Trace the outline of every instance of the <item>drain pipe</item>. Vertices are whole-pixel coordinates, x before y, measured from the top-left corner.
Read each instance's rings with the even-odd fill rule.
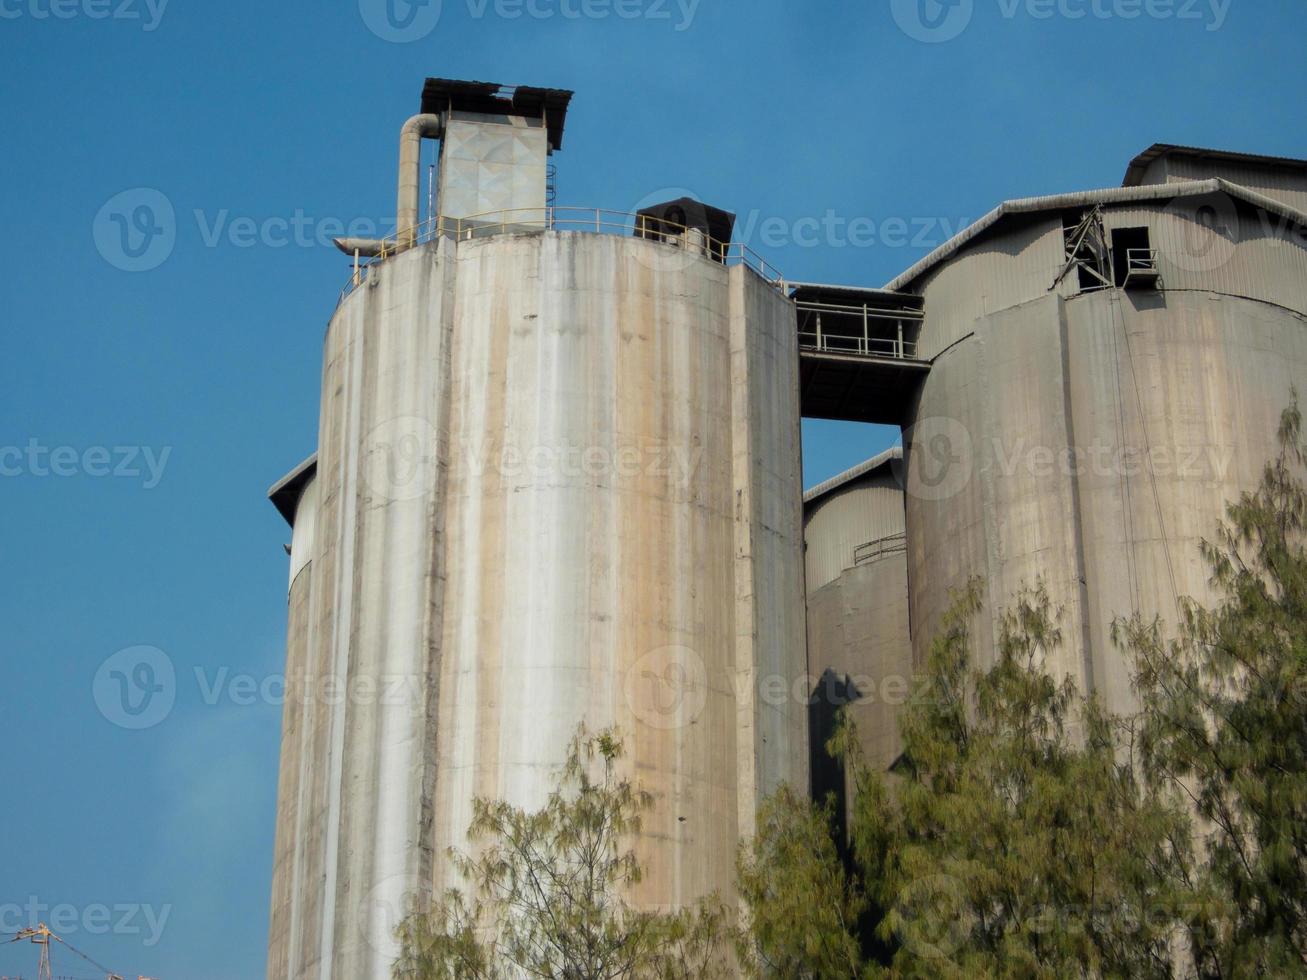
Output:
[[[442,138],[443,132],[443,117],[435,114],[419,114],[407,120],[401,131],[398,177],[396,240],[387,242],[379,239],[341,238],[333,240],[337,247],[347,254],[373,258],[381,253],[383,248],[389,253],[398,253],[416,244],[421,177],[420,161],[422,140]]]

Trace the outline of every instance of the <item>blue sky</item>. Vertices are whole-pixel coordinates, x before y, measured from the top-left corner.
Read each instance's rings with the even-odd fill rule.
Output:
[[[386,0],[254,3],[243,0],[0,0],[0,224],[8,234],[0,356],[0,640],[4,646],[5,805],[0,810],[0,932],[44,917],[78,947],[125,975],[186,980],[263,975],[280,716],[273,683],[284,662],[287,529],[264,497],[267,486],[314,449],[323,330],[347,271],[343,256],[320,244],[334,221],[380,221],[393,214],[396,134],[429,74],[576,89],[559,169],[560,202],[627,210],[664,188],[681,188],[738,213],[751,245],[793,279],[879,285],[1004,198],[1118,184],[1130,156],[1157,140],[1303,157],[1301,68],[1307,6],[1235,0],[929,0],[823,0],[446,0],[435,7],[382,9]],[[805,481],[820,481],[892,443],[885,428],[805,425]],[[162,261],[115,247],[116,196],[146,188],[172,209]],[[159,718],[126,714],[113,700],[118,650],[151,646],[149,683],[170,689]],[[35,973],[35,947],[0,947],[0,974]],[[852,244],[843,230],[857,218],[877,242]],[[65,958],[55,972],[92,977],[92,968]]]

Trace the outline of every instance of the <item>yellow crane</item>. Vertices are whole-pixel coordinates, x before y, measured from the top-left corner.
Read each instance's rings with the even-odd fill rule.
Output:
[[[123,976],[108,969],[51,931],[45,923],[39,923],[34,927],[21,930],[10,939],[9,943],[20,942],[26,940],[40,947],[38,970],[36,980],[53,980],[51,961],[51,943],[57,943],[96,968],[104,975],[105,980],[126,980]],[[138,977],[137,980],[150,980],[150,978]]]

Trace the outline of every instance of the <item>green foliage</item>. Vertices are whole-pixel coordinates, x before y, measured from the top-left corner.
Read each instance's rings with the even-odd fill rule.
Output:
[[[821,809],[784,786],[760,807],[757,836],[750,846],[741,848],[737,863],[740,895],[751,912],[751,928],[739,941],[740,958],[756,976],[827,978],[842,980],[862,975],[865,968],[856,932],[857,922],[867,905],[855,881],[845,875],[830,835],[830,808]]]
[[[1296,394],[1281,419],[1278,456],[1266,466],[1259,487],[1228,507],[1228,519],[1203,549],[1219,601],[1210,609],[1187,599],[1176,636],[1166,640],[1160,623],[1136,617],[1116,623],[1116,636],[1136,657],[1136,685],[1143,703],[1138,735],[1144,771],[1153,783],[1186,798],[1199,818],[1201,863],[1178,881],[1186,896],[1184,919],[1199,977],[1307,974],[1307,682],[1307,555],[1304,551],[1307,495],[1301,476],[1307,455]]]
[[[475,856],[450,851],[454,867],[471,886],[470,895],[453,888],[430,911],[414,911],[400,927],[401,954],[392,971],[397,980],[443,980],[450,977],[484,980],[523,976],[567,980],[686,980],[724,975],[724,910],[715,901],[668,913],[638,910],[626,904],[622,893],[641,879],[640,863],[622,843],[639,831],[643,812],[651,805],[651,797],[615,772],[623,745],[612,730],[589,736],[582,730],[575,738],[558,784],[541,810],[530,813],[498,801],[476,800],[468,839],[477,846]],[[597,765],[603,773],[597,780],[591,773]]]
[[[844,760],[852,780],[851,860],[842,864],[828,838],[829,813],[783,791],[772,800],[739,865],[755,965],[786,977],[1194,977],[1307,976],[1307,575],[1307,494],[1302,475],[1307,458],[1296,395],[1279,428],[1281,452],[1266,468],[1260,486],[1233,503],[1215,541],[1202,546],[1219,600],[1210,608],[1186,600],[1175,638],[1166,640],[1161,622],[1136,617],[1116,623],[1114,637],[1133,655],[1141,710],[1131,718],[1114,717],[1055,672],[1062,646],[1059,616],[1042,584],[1021,592],[1001,616],[995,663],[981,672],[971,665],[969,625],[981,607],[978,581],[957,594],[930,649],[923,677],[899,721],[905,749],[892,777],[867,767],[847,716],[828,748]],[[875,933],[891,950],[879,961],[868,960],[858,943],[857,918],[869,909],[876,911]]]
[[[1069,679],[1054,679],[1046,667],[1063,643],[1057,615],[1042,584],[1018,594],[1014,607],[1001,615],[996,663],[984,673],[969,668],[967,620],[980,608],[975,582],[960,595],[930,653],[925,686],[905,719],[903,778],[893,791],[863,789],[879,777],[861,768],[853,824],[856,853],[869,859],[867,880],[876,882],[878,902],[887,910],[878,930],[884,939],[898,942],[891,973],[901,976],[1170,976],[1167,917],[1169,895],[1150,868],[1167,860],[1167,841],[1176,831],[1177,814],[1141,790],[1128,765],[1118,760],[1112,724],[1094,700],[1081,698]]]

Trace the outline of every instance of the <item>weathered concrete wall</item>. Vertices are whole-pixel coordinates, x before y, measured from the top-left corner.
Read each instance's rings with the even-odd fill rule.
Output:
[[[906,699],[913,674],[906,553],[904,547],[904,496],[898,482],[901,454],[895,448],[805,494],[805,553],[808,564],[807,609],[808,672],[813,684],[814,731],[825,736],[837,710],[846,706],[858,728],[861,745],[871,766],[886,769],[900,753],[896,714]],[[830,764],[822,745],[811,745],[813,773]]]
[[[753,696],[762,675],[801,676],[804,668],[797,358],[791,304],[755,275],[643,239],[549,232],[420,247],[383,263],[335,314],[326,343],[313,556],[292,595],[291,659],[376,693],[331,705],[316,697],[285,716],[298,748],[284,750],[269,976],[383,978],[395,953],[391,932],[411,899],[452,883],[444,851],[463,846],[476,794],[534,808],[543,803],[578,725],[619,727],[633,773],[656,800],[637,845],[647,871],[635,900],[677,906],[716,889],[730,900],[737,834],[751,828],[756,800],[782,780],[807,780],[803,705],[767,706]]]
[[[815,678],[826,678],[828,671],[848,682],[835,696],[825,694],[828,704],[848,697],[848,710],[858,729],[859,741],[869,765],[884,772],[902,751],[896,718],[910,692],[914,672],[910,628],[906,553],[894,552],[850,569],[808,596],[808,645],[810,674]],[[821,746],[813,746],[814,754],[823,751]]]
[[[1255,235],[1192,254],[1225,256],[1205,270],[1167,255],[1174,216],[1160,216],[1156,238],[1173,281],[1192,285],[1155,292],[1106,290],[1065,297],[1047,292],[951,329],[964,338],[937,358],[920,394],[908,438],[907,521],[915,656],[920,663],[948,600],[947,591],[977,574],[986,580],[989,616],[979,630],[983,662],[990,657],[998,628],[993,613],[1011,600],[1019,586],[1042,574],[1055,601],[1064,607],[1064,650],[1052,666],[1103,694],[1109,706],[1126,710],[1133,705],[1127,664],[1109,640],[1110,621],[1135,609],[1176,621],[1176,595],[1207,595],[1207,572],[1197,554],[1198,539],[1212,535],[1228,501],[1256,484],[1262,464],[1274,453],[1274,430],[1292,383],[1307,384],[1307,310],[1301,278],[1247,273],[1261,254],[1278,269],[1301,262],[1300,246]],[[938,306],[927,286],[927,317],[951,318],[953,311]]]
[[[325,342],[323,380],[312,551],[307,589],[303,619],[292,613],[290,650],[305,646],[304,671],[289,670],[287,716],[301,726],[297,795],[279,802],[278,849],[290,853],[290,866],[278,868],[273,894],[290,894],[285,932],[273,935],[270,964],[287,964],[275,977],[384,976],[389,971],[392,921],[431,858],[425,846],[436,745],[427,735],[439,656],[435,637],[440,603],[441,488],[447,426],[449,334],[453,311],[453,264],[444,245],[412,251],[380,267],[371,283],[356,291],[332,319]]]

